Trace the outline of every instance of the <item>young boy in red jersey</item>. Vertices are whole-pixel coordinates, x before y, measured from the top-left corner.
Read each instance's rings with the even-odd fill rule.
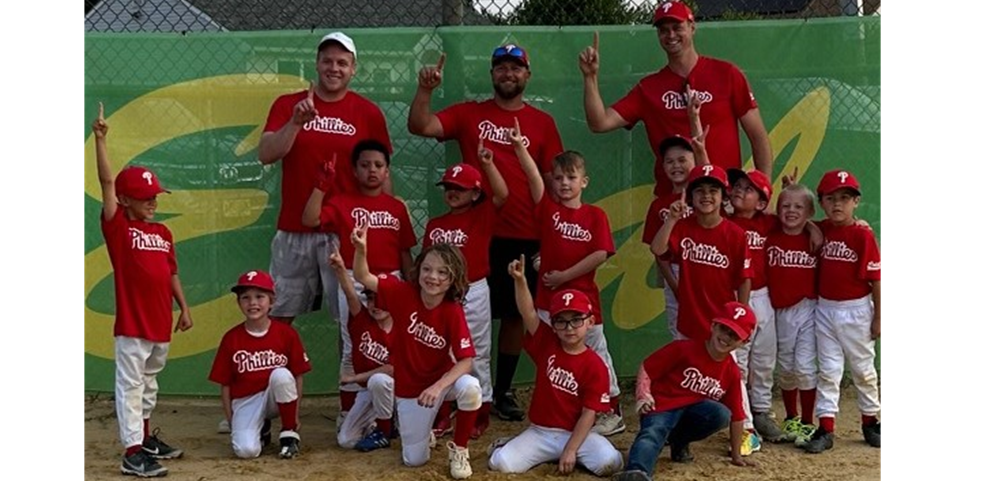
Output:
[[[182,450],[168,445],[157,436],[158,428],[150,434],[150,417],[156,404],[158,390],[157,375],[165,366],[172,332],[189,330],[193,324],[179,278],[173,237],[167,226],[153,221],[157,205],[157,195],[168,191],[162,188],[156,175],[147,168],[135,166],[125,168],[115,178],[111,169],[106,140],[108,130],[102,102],[92,128],[95,139],[97,170],[102,192],[101,228],[113,269],[115,296],[115,408],[117,415],[120,439],[125,449],[120,468],[122,473],[142,477],[165,476],[169,471],[155,460],[176,458],[184,454]],[[181,310],[175,328],[171,330],[174,298]]]
[[[872,231],[858,224],[853,214],[860,202],[860,185],[851,171],[833,170],[823,176],[817,190],[821,206],[827,217],[818,223],[826,239],[820,253],[818,276],[818,300],[816,308],[816,330],[819,373],[817,382],[816,415],[819,419],[819,427],[803,448],[810,453],[819,453],[833,447],[835,426],[844,363],[849,364],[854,384],[858,392],[857,403],[861,413],[863,438],[872,447],[880,447],[880,403],[875,364],[875,340],[880,337],[881,321],[880,252]]]
[[[253,270],[241,275],[232,290],[236,295],[236,301],[245,319],[225,333],[217,350],[209,376],[210,380],[221,385],[221,403],[230,426],[232,448],[239,458],[257,458],[270,439],[270,419],[279,416],[283,425],[279,437],[281,458],[288,459],[298,456],[300,452],[300,441],[298,416],[299,402],[303,394],[303,375],[312,369],[297,331],[287,323],[271,321],[269,314],[275,299],[274,281],[267,272]]]

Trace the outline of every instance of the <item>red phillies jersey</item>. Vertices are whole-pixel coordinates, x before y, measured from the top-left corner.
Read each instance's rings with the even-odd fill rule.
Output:
[[[267,388],[271,371],[277,368],[286,367],[295,377],[311,371],[311,365],[297,331],[289,325],[278,321],[271,321],[269,329],[262,335],[253,334],[247,330],[244,322],[235,326],[225,333],[217,350],[208,379],[229,388],[232,399],[242,398],[262,391]]]
[[[376,369],[384,365],[390,364],[390,355],[388,339],[390,334],[383,330],[376,320],[371,317],[365,308],[356,315],[350,314],[348,328],[353,347],[352,353],[354,372],[360,374]]]
[[[100,212],[101,226],[113,270],[115,295],[115,313],[114,336],[125,336],[145,339],[154,342],[167,342],[171,341],[173,296],[172,291],[172,276],[177,273],[177,264],[171,231],[164,224],[127,219],[124,207],[119,207],[111,220],[106,220]]]
[[[470,336],[462,306],[454,301],[444,301],[433,309],[427,309],[422,302],[418,288],[409,283],[397,279],[392,276],[379,276],[377,304],[389,312],[395,322],[390,335],[391,361],[394,367],[396,396],[402,398],[416,398],[425,389],[433,384],[454,366],[454,361],[475,357],[475,350]]]
[[[710,338],[712,318],[720,312],[725,303],[737,300],[737,290],[745,279],[752,277],[751,261],[746,243],[746,236],[742,228],[723,218],[715,228],[707,229],[699,225],[695,217],[679,220],[670,234],[669,249],[671,261],[678,264],[680,269],[680,280],[678,284],[678,301],[680,306],[677,327],[680,332],[691,339],[702,341]]]
[[[438,140],[458,139],[463,161],[483,171],[477,155],[478,139],[483,138],[485,146],[494,152],[494,163],[505,180],[510,192],[494,230],[494,235],[498,237],[534,240],[538,238],[534,223],[534,203],[529,192],[528,181],[508,136],[517,116],[527,149],[537,164],[541,173],[552,171],[552,159],[564,150],[555,122],[550,115],[527,104],[521,110],[509,111],[500,108],[492,99],[481,102],[471,101],[455,104],[437,113],[445,134]],[[485,191],[491,196],[492,189],[485,176],[484,183]]]
[[[325,102],[315,95],[313,99],[319,116],[304,125],[298,133],[290,150],[282,159],[281,204],[277,229],[294,232],[309,232],[313,230],[300,223],[304,208],[315,184],[315,179],[320,165],[337,155],[335,182],[335,188],[326,194],[326,204],[332,195],[344,192],[359,193],[351,163],[352,148],[362,139],[375,139],[392,149],[384,115],[377,105],[357,93],[349,91],[344,98],[336,102]],[[277,132],[292,118],[294,105],[307,97],[307,90],[278,97],[272,105],[263,132]]]
[[[809,252],[810,237],[806,230],[797,235],[788,235],[779,227],[775,227],[769,234],[766,241],[765,262],[771,304],[776,310],[793,306],[804,299],[814,299],[816,294],[817,257]]]
[[[354,250],[350,237],[353,230],[359,224],[367,224],[368,265],[372,273],[387,273],[402,269],[401,253],[416,245],[416,239],[406,205],[395,197],[385,194],[374,196],[368,196],[361,194],[344,194],[332,197],[331,201],[323,207],[320,216],[321,230],[336,233],[340,240],[340,253],[347,268],[352,269]]]
[[[644,224],[644,228],[642,240],[646,245],[651,245],[654,238],[668,216],[670,205],[684,197],[679,193],[671,193],[661,196],[655,197],[648,208]],[[682,218],[690,217],[694,212],[692,206],[688,205]]]
[[[542,282],[542,276],[551,271],[563,271],[570,268],[592,253],[601,250],[605,250],[610,258],[615,252],[612,234],[607,215],[599,207],[583,203],[577,210],[555,202],[546,194],[537,208],[536,215],[540,238],[540,266],[538,287],[535,304],[537,308],[549,310],[551,297],[553,291]],[[595,270],[560,285],[558,289],[576,289],[582,291],[591,300],[596,324],[602,324],[599,291],[595,281]]]
[[[753,273],[751,284],[751,290],[757,290],[767,286],[765,255],[765,243],[769,234],[779,223],[778,217],[762,212],[757,212],[752,218],[748,219],[735,216],[730,216],[726,218],[739,226],[745,231],[747,244],[750,254]]]
[[[658,147],[662,140],[678,134],[690,138],[690,125],[685,97],[685,85],[690,84],[691,88],[697,91],[702,103],[700,114],[701,126],[710,126],[706,148],[711,162],[722,169],[742,167],[738,120],[757,105],[745,76],[739,68],[729,62],[700,55],[698,60],[686,79],[675,73],[667,66],[656,72],[645,77],[622,98],[611,107],[628,123],[630,128],[640,121],[644,121],[651,150],[656,158],[654,173],[656,181],[655,193],[659,196],[672,190],[672,184],[666,176]]]
[[[537,366],[534,399],[543,401],[531,403],[529,410],[529,420],[538,426],[563,429],[569,432],[573,430],[585,407],[597,412],[605,412],[610,410],[609,385],[609,376],[605,362],[591,349],[586,349],[580,354],[570,354],[563,350],[559,339],[547,324],[540,322],[534,335],[526,333],[523,342],[523,347]]]
[[[859,299],[872,293],[870,282],[880,280],[881,262],[879,248],[871,230],[857,225],[843,226],[835,226],[830,221],[824,220],[818,223],[825,239],[821,250],[818,277],[818,292],[820,297],[836,301]]]
[[[671,342],[649,355],[642,364],[651,382],[650,388],[655,404],[654,414],[685,407],[707,399],[720,402],[730,409],[732,422],[742,421],[747,418],[742,406],[741,377],[739,369],[732,355],[728,355],[720,361],[716,361],[709,355],[704,341],[686,339]]]
[[[493,203],[488,199],[459,214],[447,213],[429,220],[426,227],[422,245],[424,249],[434,244],[447,243],[457,246],[461,250],[467,265],[467,277],[471,283],[489,276],[489,246],[493,233],[497,212]]]

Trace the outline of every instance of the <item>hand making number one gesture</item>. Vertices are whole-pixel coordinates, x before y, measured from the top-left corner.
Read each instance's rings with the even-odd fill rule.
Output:
[[[419,87],[424,88],[429,90],[433,90],[441,84],[442,76],[442,72],[445,62],[446,54],[442,53],[436,65],[423,67],[419,73],[418,78]]]

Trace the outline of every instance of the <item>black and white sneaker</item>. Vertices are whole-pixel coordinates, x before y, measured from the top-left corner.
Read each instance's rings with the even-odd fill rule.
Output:
[[[801,447],[808,453],[817,454],[833,448],[834,442],[834,435],[832,432],[828,432],[821,427],[819,427],[808,442]]]
[[[501,419],[507,421],[522,421],[525,417],[525,413],[519,405],[513,391],[508,392],[500,395],[495,394],[492,411],[496,415]]]
[[[175,448],[170,446],[157,437],[161,429],[157,428],[153,432],[151,436],[144,441],[142,447],[143,451],[153,458],[156,459],[172,459],[181,457],[183,453],[182,449]]]
[[[294,431],[282,431],[279,436],[280,448],[279,457],[285,459],[291,459],[297,457],[300,453],[300,437],[298,433]]]
[[[167,468],[163,467],[153,458],[143,450],[140,450],[130,456],[123,456],[120,468],[122,474],[133,475],[140,477],[161,477],[166,476],[168,472]]]

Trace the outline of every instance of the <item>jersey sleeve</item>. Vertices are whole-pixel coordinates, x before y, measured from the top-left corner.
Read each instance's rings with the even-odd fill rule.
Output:
[[[741,70],[733,65],[730,70],[731,100],[734,115],[738,119],[754,108],[758,108],[758,105],[752,92],[745,76]]]
[[[320,213],[319,222],[320,223],[319,228],[325,232],[334,232],[338,224],[336,216],[337,210],[333,204],[329,203],[322,206]]]
[[[639,82],[623,97],[616,102],[610,107],[620,115],[627,124],[626,128],[630,128],[635,124],[642,119],[642,111],[641,107],[643,103],[641,99],[641,88],[642,82]]]
[[[542,357],[545,350],[544,347],[550,345],[550,343],[559,342],[552,330],[550,326],[540,320],[535,333],[530,333],[526,330],[523,340],[522,347],[533,360],[535,363],[537,358]]]
[[[176,255],[175,244],[172,233],[169,229],[164,227],[164,235],[170,246],[168,255],[167,260],[171,275],[178,275],[178,265]]]
[[[881,278],[880,270],[881,266],[880,251],[872,232],[868,228],[860,227],[860,231],[864,234],[862,249],[859,255],[860,269],[860,278],[869,281],[879,281]]]
[[[610,224],[608,217],[604,211],[599,208],[595,208],[594,212],[596,217],[594,226],[596,231],[595,234],[595,250],[606,250],[608,258],[613,256],[616,252]]]
[[[679,357],[678,351],[680,346],[680,342],[671,342],[650,354],[643,362],[643,366],[652,383],[664,382],[668,373],[674,368]]]
[[[586,377],[584,381],[582,399],[583,407],[590,409],[596,412],[606,412],[611,410],[609,390],[609,377],[606,364],[596,354],[593,356],[589,356],[590,361]]]
[[[119,206],[114,215],[110,220],[105,219],[102,208],[99,213],[101,225],[101,230],[109,250],[116,249],[127,230],[127,223],[123,206]]]
[[[289,342],[289,357],[288,368],[295,377],[303,375],[311,370],[311,365],[307,354],[297,330],[293,328],[286,329]]]
[[[724,372],[723,386],[730,386],[720,401],[724,405],[731,411],[731,422],[737,422],[745,420],[747,417],[743,408],[742,389],[740,388],[741,382],[741,373],[730,355],[725,365]]]
[[[208,378],[211,381],[219,384],[223,386],[230,386],[234,381],[234,375],[231,364],[230,334],[226,333],[222,338],[222,340],[216,352]]]
[[[293,102],[294,96],[285,96],[277,97],[271,106],[263,132],[274,132],[280,129],[291,119],[293,112],[293,105],[297,102]]]
[[[648,208],[645,219],[642,240],[643,244],[651,245],[654,238],[659,230],[663,225],[663,221],[660,217],[660,211],[663,203],[662,199],[658,197],[652,202]]]
[[[449,330],[449,341],[452,351],[453,357],[458,361],[467,358],[472,358],[476,356],[476,352],[470,334],[464,311],[461,305],[453,303],[452,308],[448,314]]]
[[[667,256],[671,259],[679,259],[683,253],[680,245],[680,241],[686,229],[687,223],[684,219],[677,221],[677,222],[671,232],[668,242],[668,247]]]
[[[440,111],[436,114],[442,127],[443,135],[437,139],[443,141],[457,138],[461,135],[465,120],[465,113],[470,106],[470,102],[462,102],[450,106]]]

